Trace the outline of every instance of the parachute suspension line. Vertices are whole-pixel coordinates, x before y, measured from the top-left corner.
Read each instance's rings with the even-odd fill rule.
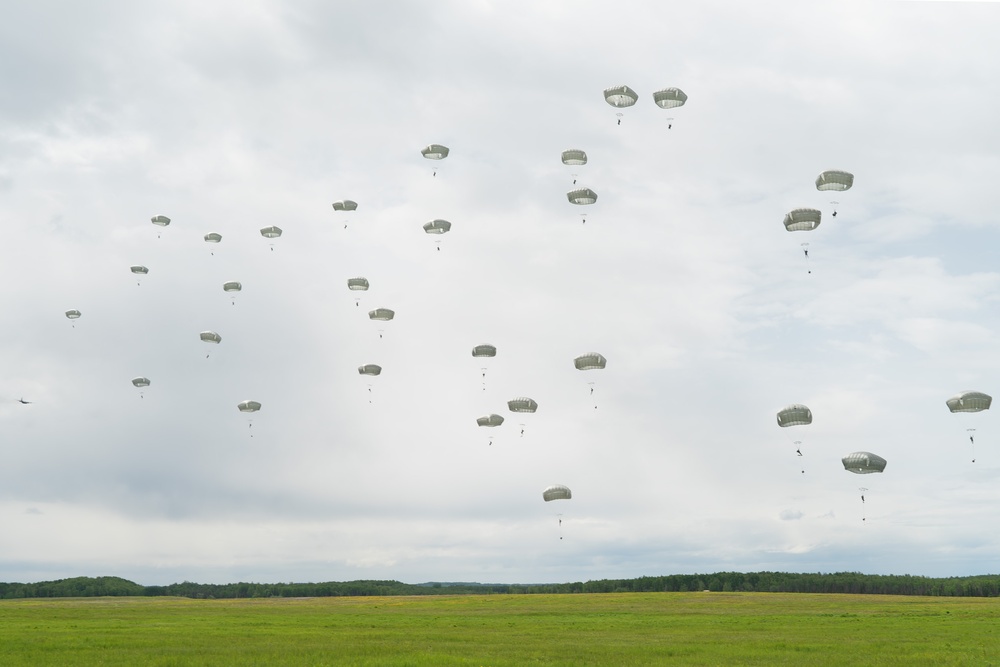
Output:
[[[837,217],[838,212],[836,207],[838,206],[839,202],[835,201],[831,201],[830,203],[833,207],[832,217]]]
[[[587,383],[590,387],[590,389],[589,393],[592,398],[594,397],[595,382],[592,381]],[[597,401],[595,397],[594,400],[594,404],[593,406],[595,410],[598,408]]]
[[[486,389],[486,377],[487,367],[481,367],[482,379],[482,388],[484,392]]]
[[[672,129],[672,123],[674,119],[673,117],[669,117],[667,118],[668,124],[668,130]]]
[[[558,513],[560,514],[557,514],[558,519],[559,535],[559,539],[561,540],[563,539],[562,528],[562,513]]]
[[[524,422],[519,424],[520,430],[520,437],[524,438],[525,430],[525,426]]]
[[[801,447],[802,441],[794,441],[794,443],[793,443],[796,447],[796,453],[798,457],[803,457],[803,455],[801,451]],[[801,473],[804,474],[805,472],[804,466],[801,470]]]
[[[809,242],[805,242],[800,244],[803,250],[808,275],[811,274],[811,269],[809,259],[809,248],[808,250]]]
[[[621,112],[617,112],[616,115],[618,119],[617,123],[620,127],[622,121],[623,113]]]
[[[864,522],[866,521],[865,504],[865,498],[864,494],[868,491],[868,487],[858,487],[861,494],[862,508],[862,521]]]
[[[967,432],[969,436],[970,445],[972,453],[972,463],[976,463],[975,446],[975,442],[974,437],[976,429],[972,428],[968,428]]]

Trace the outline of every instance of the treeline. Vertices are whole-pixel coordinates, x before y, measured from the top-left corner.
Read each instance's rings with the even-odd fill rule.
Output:
[[[314,583],[255,583],[205,584],[186,582],[162,586],[145,586],[117,577],[81,577],[29,584],[0,582],[0,599],[59,597],[126,596],[175,596],[206,599],[231,598],[370,596],[461,594],[507,594],[713,591],[830,593],[994,597],[1000,596],[1000,575],[985,575],[965,577],[933,578],[905,575],[871,575],[854,572],[832,573],[722,572],[711,574],[674,575],[555,584],[485,584],[462,582],[436,582],[421,584],[408,584],[396,581],[368,580]]]

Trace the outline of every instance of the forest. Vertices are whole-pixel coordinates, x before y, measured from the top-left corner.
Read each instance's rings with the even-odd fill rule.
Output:
[[[827,573],[741,572],[720,572],[709,574],[682,574],[621,579],[607,579],[568,583],[528,584],[485,584],[470,582],[434,582],[410,584],[389,580],[362,580],[346,582],[297,583],[252,583],[204,584],[185,581],[163,586],[146,586],[118,577],[79,577],[32,583],[0,583],[0,599],[114,596],[174,596],[203,599],[291,597],[494,594],[661,592],[707,591],[712,592],[779,592],[982,597],[1000,597],[1000,575],[935,578],[906,575],[876,575],[853,572]]]

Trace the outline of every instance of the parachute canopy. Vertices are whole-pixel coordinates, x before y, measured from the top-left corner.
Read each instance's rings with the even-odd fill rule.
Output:
[[[170,218],[162,215],[152,216],[151,221],[152,223],[159,226],[168,226],[172,220]]]
[[[862,474],[879,473],[883,472],[887,462],[884,458],[869,452],[860,451],[849,454],[841,459],[846,470],[858,474]]]
[[[240,412],[250,413],[258,411],[261,407],[261,403],[251,400],[240,402],[237,406]]]
[[[369,289],[369,282],[366,278],[362,277],[357,277],[348,279],[347,285],[350,290],[357,291],[365,291]]]
[[[472,357],[495,357],[497,352],[496,347],[489,344],[476,345],[472,350]]]
[[[675,87],[671,87],[653,93],[654,102],[661,108],[668,109],[684,105],[688,98],[686,94],[681,90]]]
[[[395,314],[393,310],[386,308],[378,308],[369,312],[369,316],[371,320],[388,321],[393,319]]]
[[[378,376],[382,371],[382,367],[376,364],[366,364],[359,367],[358,370],[359,374],[371,376]]]
[[[798,425],[807,425],[812,423],[812,415],[811,411],[807,406],[799,404],[792,404],[780,410],[777,414],[777,422],[780,427],[788,427]]]
[[[435,160],[440,160],[448,157],[450,150],[448,147],[437,144],[431,144],[420,151],[424,158]]]
[[[209,233],[204,236],[204,241],[210,243],[219,243],[222,239],[222,235],[218,233]]]
[[[575,369],[581,370],[604,369],[606,366],[606,358],[600,354],[595,352],[591,352],[577,357],[574,360]]]
[[[502,425],[505,418],[497,414],[489,414],[491,415],[484,416],[477,419],[478,426],[483,427],[494,427]]]
[[[587,164],[588,159],[585,151],[578,149],[569,149],[562,152],[561,157],[562,163],[566,165],[575,166],[583,165]]]
[[[570,203],[578,205],[586,205],[593,204],[597,201],[598,195],[592,190],[588,188],[581,188],[567,192],[567,197]]]
[[[508,407],[510,411],[520,413],[534,413],[537,409],[538,405],[537,402],[530,398],[524,397],[518,397],[508,401]]]
[[[271,226],[260,229],[260,232],[262,236],[269,239],[273,238],[277,238],[281,236],[283,231],[282,229],[276,226]]]
[[[436,219],[426,223],[423,226],[424,231],[429,234],[443,234],[451,230],[452,225],[449,221],[441,219]]]
[[[147,387],[150,385],[150,381],[148,378],[139,376],[141,377],[136,377],[131,380],[132,384],[137,387]]]
[[[572,498],[572,492],[567,486],[561,485],[551,485],[543,491],[543,498],[545,502],[562,499],[567,500]]]
[[[237,281],[231,281],[224,283],[223,288],[225,292],[237,292],[241,291],[242,287],[241,283]]]
[[[65,311],[65,316],[71,320],[78,319],[81,315],[81,311],[74,309]]]
[[[146,275],[149,271],[147,267],[140,265],[134,265],[129,268],[133,274],[142,275]]]
[[[793,210],[785,214],[783,223],[787,231],[809,231],[813,230],[820,225],[821,217],[821,211],[809,208],[802,208]]]
[[[978,412],[989,409],[992,401],[992,397],[984,393],[975,391],[965,391],[950,398],[945,402],[952,413],[961,412]]]
[[[829,170],[822,173],[817,177],[815,183],[817,190],[824,191],[844,191],[849,189],[853,186],[854,175],[846,171],[834,170]]]
[[[211,331],[204,331],[200,333],[200,339],[205,342],[218,344],[222,340],[220,335],[215,332]]]
[[[625,85],[612,87],[604,90],[604,97],[607,103],[615,107],[631,107],[636,103],[638,96],[632,89]]]
[[[353,211],[357,209],[358,205],[357,203],[351,200],[343,200],[332,203],[332,206],[335,211]]]

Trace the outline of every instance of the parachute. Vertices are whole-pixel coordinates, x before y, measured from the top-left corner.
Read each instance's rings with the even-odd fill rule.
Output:
[[[511,412],[520,413],[535,413],[538,407],[537,402],[530,398],[526,397],[518,397],[508,401],[508,407]],[[525,426],[522,422],[521,427],[520,436],[523,437],[525,432]]]
[[[140,376],[141,377],[136,377],[131,380],[132,384],[136,387],[140,389],[140,398],[144,398],[143,389],[150,386],[150,381],[148,378]]]
[[[268,240],[278,238],[282,235],[283,231],[282,229],[276,226],[268,226],[270,227],[265,227],[260,230],[261,235]],[[272,252],[274,248],[274,243],[271,243],[270,246]]]
[[[476,345],[472,350],[472,357],[496,357],[497,350],[495,346],[487,344]]]
[[[606,366],[606,358],[602,355],[596,352],[592,352],[576,357],[574,361],[575,368],[579,370],[585,370],[604,369]]]
[[[240,412],[248,414],[248,428],[252,430],[252,414],[260,410],[262,404],[253,400],[247,400],[239,403],[237,406]],[[251,432],[249,437],[253,438],[253,433]]]
[[[572,492],[567,486],[561,485],[553,485],[546,488],[543,492],[543,501],[548,502],[555,500],[568,500],[572,498]]]
[[[537,402],[530,398],[524,397],[518,397],[508,401],[508,407],[510,411],[518,413],[535,413],[538,407]]]
[[[141,285],[141,277],[148,274],[149,270],[147,267],[140,265],[134,265],[130,267],[130,271],[134,274],[138,276],[137,285]]]
[[[811,411],[807,406],[799,404],[793,404],[784,408],[777,413],[777,422],[780,427],[787,427],[799,425],[807,425],[812,423],[812,415]]]
[[[609,88],[604,90],[604,97],[606,102],[610,105],[617,108],[625,108],[633,106],[637,102],[638,98],[636,93],[626,85],[622,85]],[[622,112],[618,112],[618,125],[621,125]]]
[[[975,413],[990,409],[992,401],[992,397],[984,393],[976,391],[964,391],[946,400],[946,404],[952,413]],[[975,428],[967,428],[968,437],[972,454],[972,461],[974,464],[976,460],[975,451]]]
[[[780,427],[785,428],[793,426],[808,425],[812,423],[812,415],[811,411],[807,406],[799,404],[792,404],[780,410],[777,414],[777,422]],[[803,456],[801,449],[801,441],[797,440],[792,442],[796,447],[796,453],[799,457]],[[805,472],[803,467],[801,473]]]
[[[436,219],[424,224],[423,227],[425,233],[437,235],[445,234],[451,230],[452,225],[449,221],[441,219]],[[436,241],[438,252],[440,249],[440,240]]]
[[[562,162],[564,165],[575,166],[586,165],[588,161],[587,155],[585,151],[578,149],[569,149],[562,152],[561,157]]]
[[[567,197],[569,202],[576,205],[588,205],[593,204],[597,201],[598,195],[592,190],[588,188],[580,188],[567,192]]]
[[[221,336],[213,331],[204,331],[200,333],[200,340],[207,343],[217,344],[221,343]],[[206,359],[210,355],[206,354]]]
[[[859,451],[844,456],[842,460],[845,470],[857,474],[863,474],[880,473],[884,471],[887,463],[885,459],[879,456],[869,452]]]
[[[688,96],[682,90],[672,87],[653,92],[653,100],[660,108],[669,109],[682,106],[686,103]]]
[[[357,210],[358,204],[351,200],[343,200],[332,203],[333,211],[344,211],[348,212]],[[345,221],[344,229],[347,229],[347,224]]]
[[[234,306],[235,304],[236,293],[242,291],[242,286],[240,282],[236,281],[230,281],[223,284],[223,288],[225,292],[231,294],[231,301]]]
[[[820,225],[821,217],[821,211],[816,209],[804,208],[791,210],[785,215],[783,223],[787,231],[791,232],[796,231],[810,231],[815,229]]]
[[[951,413],[964,412],[972,413],[990,409],[992,397],[984,393],[976,391],[964,391],[946,400],[946,403]]]
[[[490,358],[495,357],[497,352],[496,347],[490,344],[482,344],[475,346],[472,350],[472,356],[476,358]],[[485,392],[486,389],[486,384],[485,380],[488,367],[485,366],[481,367],[482,379],[482,387]]]
[[[543,501],[548,502],[555,500],[568,500],[572,498],[572,492],[567,486],[561,485],[552,485],[543,490]],[[560,535],[559,537],[561,541],[563,538],[561,531],[562,521],[561,514],[559,514],[559,520]]]
[[[365,277],[348,278],[347,283],[348,289],[352,291],[367,291],[369,288],[369,282]],[[360,306],[360,297],[355,297],[355,305]]]
[[[74,309],[65,311],[65,316],[72,321],[73,321],[81,317],[81,311]],[[73,324],[71,328],[75,328],[75,324]]]
[[[369,318],[374,321],[391,321],[394,317],[395,313],[393,310],[386,308],[376,308],[375,310],[369,311]],[[379,330],[379,337],[382,338],[382,330]]]
[[[497,414],[489,414],[491,415],[484,416],[477,419],[477,425],[481,427],[496,427],[502,425],[505,418]]]
[[[604,369],[606,366],[606,358],[602,355],[595,352],[591,352],[574,358],[574,365],[577,370],[593,370]],[[587,383],[591,385],[590,394],[593,398],[594,389],[593,382]],[[594,409],[598,407],[595,398]]]
[[[448,157],[450,150],[448,147],[438,144],[431,144],[421,150],[421,153],[424,158],[437,161],[442,160]],[[438,169],[436,165],[431,175],[436,177]]]
[[[169,217],[161,215],[156,215],[151,218],[151,222],[155,225],[159,227],[165,227],[169,225],[171,221]],[[160,238],[160,231],[157,232],[157,237]]]
[[[452,225],[448,220],[436,219],[424,224],[423,227],[424,231],[429,234],[444,234],[450,231]]]
[[[564,165],[573,166],[579,166],[586,165],[588,160],[586,152],[579,149],[569,149],[562,152],[561,156],[561,160]],[[572,176],[573,177],[572,184],[576,186],[577,180],[577,174],[573,173]]]
[[[448,157],[450,150],[448,147],[437,144],[431,144],[421,150],[422,157],[433,160],[441,160]]]
[[[218,233],[213,232],[211,233],[205,234],[203,238],[206,243],[216,244],[220,243],[222,239],[222,235]],[[210,254],[214,256],[214,250]]]
[[[829,170],[821,173],[816,179],[815,184],[818,191],[845,191],[849,189],[853,186],[854,175],[846,171],[834,170]]]

